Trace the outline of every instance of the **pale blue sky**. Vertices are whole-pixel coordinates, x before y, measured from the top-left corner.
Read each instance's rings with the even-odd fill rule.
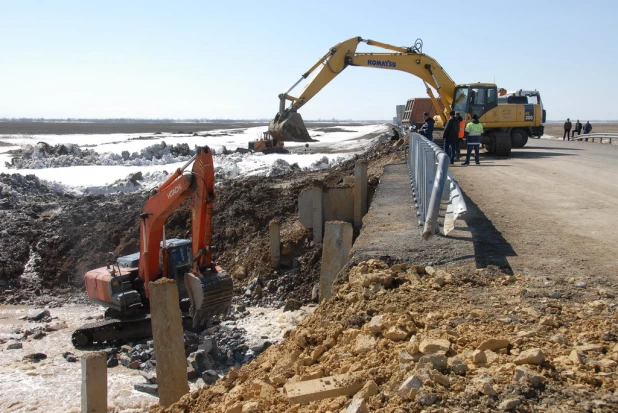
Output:
[[[618,60],[616,56],[618,1],[525,1],[352,1],[180,1],[10,1],[0,0],[0,117],[93,118],[123,117],[164,118],[273,118],[278,108],[277,94],[285,91],[333,45],[350,37],[359,36],[401,46],[411,46],[419,36],[425,42],[423,51],[436,59],[457,83],[494,82],[507,89],[539,89],[550,120],[569,118],[610,120],[618,118],[616,107]],[[349,67],[300,110],[305,119],[390,119],[395,113],[394,107],[411,97],[427,95],[419,78],[400,72]],[[381,51],[362,44],[358,51]]]

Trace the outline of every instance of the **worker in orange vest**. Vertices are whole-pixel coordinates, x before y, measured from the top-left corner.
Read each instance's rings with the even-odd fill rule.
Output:
[[[459,161],[460,159],[460,149],[464,141],[465,127],[465,122],[459,112],[456,112],[455,117],[458,119],[459,123],[459,130],[456,148],[456,160]]]

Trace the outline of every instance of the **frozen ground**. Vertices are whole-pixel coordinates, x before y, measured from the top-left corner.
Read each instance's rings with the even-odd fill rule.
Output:
[[[286,147],[293,153],[284,155],[275,154],[265,155],[260,153],[246,154],[233,153],[225,155],[224,150],[232,151],[238,148],[247,148],[248,142],[259,139],[266,127],[215,130],[193,134],[174,134],[170,133],[150,134],[54,135],[0,135],[0,141],[12,145],[0,147],[0,172],[10,173],[33,174],[44,180],[55,183],[56,189],[77,194],[88,193],[130,192],[152,188],[164,180],[165,172],[170,173],[185,164],[187,157],[166,156],[160,159],[142,160],[122,160],[123,151],[137,154],[156,144],[176,145],[187,144],[191,149],[200,145],[209,145],[215,152],[215,164],[218,175],[227,178],[252,175],[272,175],[285,171],[286,165],[296,164],[303,169],[319,169],[328,168],[369,147],[376,140],[366,138],[388,130],[385,124],[369,124],[357,126],[338,126],[310,130],[310,135],[317,140],[306,147],[304,143],[286,142]],[[50,164],[49,159],[40,159],[32,169],[9,168],[5,163],[11,160],[10,151],[29,146],[35,147],[41,141],[49,145],[70,144],[78,145],[80,149],[93,151],[100,155],[96,158],[86,158],[87,165],[74,166],[65,159],[64,167]],[[128,176],[140,171],[144,177],[137,186],[126,182]]]
[[[81,372],[81,362],[67,362],[61,355],[69,350],[79,357],[83,352],[73,348],[70,339],[73,330],[86,322],[83,318],[102,314],[101,308],[89,305],[67,305],[63,307],[50,309],[51,316],[67,323],[67,328],[51,333],[39,340],[30,339],[23,342],[23,349],[7,350],[8,344],[15,342],[16,335],[12,333],[15,328],[39,326],[43,325],[18,319],[34,311],[32,306],[11,306],[1,305],[0,310],[0,338],[8,341],[0,347],[0,412],[36,412],[55,413],[80,412]],[[290,311],[283,313],[282,309],[264,308],[248,308],[250,315],[236,322],[237,326],[245,329],[247,342],[252,344],[264,338],[273,343],[281,342],[284,332],[295,327],[300,320],[313,311],[316,307],[304,307],[297,311]],[[108,412],[145,412],[153,404],[157,402],[157,398],[133,389],[134,384],[146,382],[139,372],[120,366],[108,369]],[[46,354],[47,358],[37,363],[21,361],[25,355],[38,352]],[[191,391],[198,387],[191,382]]]

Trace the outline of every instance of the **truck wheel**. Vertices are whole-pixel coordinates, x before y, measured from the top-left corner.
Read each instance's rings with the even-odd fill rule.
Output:
[[[516,128],[511,131],[511,141],[512,147],[516,148],[520,148],[524,147],[528,140],[528,135],[525,130],[524,130],[520,128]]]

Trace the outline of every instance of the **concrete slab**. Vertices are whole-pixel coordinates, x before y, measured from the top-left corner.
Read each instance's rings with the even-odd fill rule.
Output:
[[[330,221],[325,223],[325,231],[322,256],[320,282],[320,299],[329,299],[332,295],[332,287],[336,276],[343,267],[347,264],[352,243],[353,233],[353,229],[350,223],[338,221]]]
[[[359,236],[352,247],[350,265],[372,258],[380,258],[390,263],[402,262],[415,264],[436,265],[474,261],[475,253],[471,231],[462,220],[457,221],[455,229],[446,237],[438,235],[427,242],[422,238],[414,203],[408,170],[405,162],[386,165],[367,215],[363,219],[363,225]],[[446,207],[440,212],[443,220]]]
[[[308,404],[313,401],[336,397],[353,395],[363,387],[364,382],[353,377],[347,374],[342,374],[333,376],[300,382],[293,383],[289,383],[284,386],[289,400],[290,404]]]

